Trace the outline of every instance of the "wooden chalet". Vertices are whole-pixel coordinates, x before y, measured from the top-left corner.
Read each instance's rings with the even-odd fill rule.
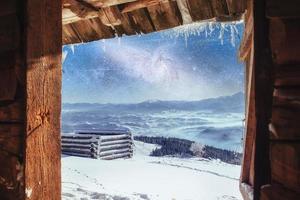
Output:
[[[125,35],[130,35],[153,32],[203,20],[230,21],[245,19],[245,30],[239,56],[245,63],[246,79],[246,117],[245,148],[240,184],[240,190],[245,200],[300,200],[300,28],[300,0],[294,0],[62,0],[8,0],[0,2],[0,200],[61,200],[61,148],[60,133],[61,99],[61,63],[62,45],[79,43]]]

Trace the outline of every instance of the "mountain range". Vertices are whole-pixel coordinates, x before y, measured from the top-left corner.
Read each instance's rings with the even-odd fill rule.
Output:
[[[114,112],[118,111],[121,112],[126,111],[130,111],[137,112],[135,111],[145,112],[171,110],[191,111],[192,110],[207,110],[217,112],[244,112],[245,103],[244,98],[244,93],[239,92],[229,96],[223,96],[215,98],[211,98],[195,101],[173,101],[153,100],[145,101],[140,103],[118,104],[111,104],[89,103],[63,103],[63,111],[69,110],[76,111],[76,110],[81,111],[85,110],[90,111],[97,111],[101,110],[102,112],[106,111],[107,112]]]

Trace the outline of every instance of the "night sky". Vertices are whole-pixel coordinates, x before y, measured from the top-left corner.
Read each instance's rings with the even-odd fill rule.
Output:
[[[63,64],[63,102],[114,103],[131,103],[140,102],[148,100],[199,100],[205,98],[215,97],[232,94],[243,90],[244,74],[244,69],[243,64],[238,60],[237,53],[243,30],[243,24],[239,24],[234,27],[227,26],[224,32],[223,41],[219,38],[222,31],[219,24],[215,24],[212,29],[207,28],[202,33],[191,35],[187,38],[185,34],[188,28],[182,28],[178,31],[170,30],[138,36],[128,36],[120,38],[110,39],[72,46],[64,46],[63,50],[65,57]],[[192,28],[192,32],[203,28],[194,24]]]

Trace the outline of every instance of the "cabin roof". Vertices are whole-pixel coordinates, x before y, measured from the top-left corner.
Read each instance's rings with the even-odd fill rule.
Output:
[[[80,43],[126,35],[145,34],[199,21],[209,20],[216,21],[235,21],[240,20],[246,8],[246,0],[63,0],[63,21],[63,44],[73,44]]]

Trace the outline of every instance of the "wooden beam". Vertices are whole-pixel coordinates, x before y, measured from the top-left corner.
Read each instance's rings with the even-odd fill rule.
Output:
[[[255,106],[255,87],[254,80],[253,59],[253,48],[250,55],[247,59],[248,63],[246,63],[246,72],[247,77],[246,82],[246,128],[244,138],[244,152],[243,157],[241,174],[240,181],[244,183],[252,184],[253,187],[253,175],[252,177],[250,173],[253,169],[251,169],[251,165],[253,158],[256,131],[255,126],[256,128],[256,122],[255,113],[256,115]]]
[[[254,61],[253,65],[254,69],[255,98],[256,126],[255,148],[254,161],[254,200],[260,200],[260,190],[262,185],[269,184],[271,180],[270,160],[269,151],[269,131],[268,127],[271,117],[273,86],[273,75],[272,73],[273,67],[271,50],[269,40],[269,26],[268,21],[266,18],[266,12],[265,1],[261,0],[253,0],[253,20],[254,28],[253,41]]]
[[[215,17],[214,14],[211,2],[210,0],[187,0],[187,1],[189,8],[190,13],[192,17],[193,21],[205,20],[214,18]]]
[[[130,12],[136,10],[143,8],[147,8],[146,7],[158,5],[160,3],[167,2],[170,0],[139,0],[129,3],[125,4],[121,12],[124,13]]]
[[[251,46],[253,43],[253,15],[251,14],[252,10],[252,4],[250,3],[248,3],[248,8],[246,13],[245,14],[245,30],[244,30],[242,42],[241,42],[239,50],[239,56],[242,61],[246,61],[244,60],[247,58],[250,53],[252,47]]]
[[[96,8],[93,6],[83,1],[75,0],[63,0],[63,7],[62,12],[63,24],[66,24],[81,20],[86,19],[93,18],[98,16],[98,8]]]
[[[26,24],[23,37],[25,42],[24,47],[24,56],[26,68],[26,79],[24,84],[26,97],[25,101],[26,107],[25,125],[26,127],[24,145],[24,175],[25,199],[32,200],[50,199],[57,200],[61,200],[61,171],[60,126],[61,100],[61,77],[62,25],[61,21],[62,19],[61,0],[26,0],[25,14]]]
[[[177,6],[176,2],[172,1],[174,2],[168,2],[160,3],[160,4],[147,7],[147,9],[148,11],[152,21],[157,31],[178,26],[182,24],[182,20],[180,17],[179,10]]]
[[[105,24],[107,26],[116,26],[121,25],[122,21],[122,19],[121,21],[122,16],[117,6],[110,6],[112,7],[107,7],[100,10],[99,15],[100,18],[103,24]]]
[[[149,33],[155,31],[155,28],[152,22],[148,12],[147,9],[138,9],[140,10],[135,10],[131,12],[128,12],[128,15],[130,22],[137,33]]]
[[[184,24],[188,24],[193,22],[192,18],[190,14],[190,12],[188,6],[187,0],[176,0],[179,10],[180,11],[183,23]]]
[[[128,3],[138,1],[136,0],[84,0],[84,1],[93,5],[93,6],[101,8],[106,7],[118,5]]]

